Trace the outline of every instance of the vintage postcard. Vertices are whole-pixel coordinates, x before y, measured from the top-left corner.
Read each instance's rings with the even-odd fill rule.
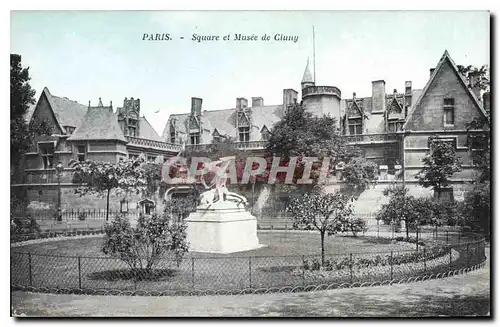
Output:
[[[12,317],[310,317],[352,318],[491,317],[490,253],[491,229],[490,13],[486,11],[324,11],[11,11],[10,56],[10,279]]]

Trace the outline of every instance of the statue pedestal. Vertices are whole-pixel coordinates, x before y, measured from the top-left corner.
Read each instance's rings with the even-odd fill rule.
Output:
[[[252,250],[261,247],[257,235],[257,219],[242,207],[237,206],[234,202],[217,202],[209,206],[199,206],[196,212],[190,214],[190,216],[185,220],[187,224],[187,239],[189,243],[189,251],[199,252],[220,253],[228,253]]]

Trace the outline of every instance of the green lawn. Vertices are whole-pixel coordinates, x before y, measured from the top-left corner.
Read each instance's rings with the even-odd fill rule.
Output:
[[[270,232],[258,232],[259,242],[265,246],[259,249],[229,254],[188,253],[188,256],[192,256],[196,258],[203,257],[237,257],[260,256],[288,256],[317,255],[321,253],[320,240],[319,233]],[[386,252],[404,250],[412,250],[416,247],[411,244],[399,242],[393,245],[389,239],[370,237],[353,237],[336,235],[325,238],[325,253],[334,255],[339,254],[375,252]],[[54,241],[24,246],[16,249],[15,251],[30,252],[42,254],[73,256],[104,256],[101,250],[103,242],[103,237],[94,237],[92,238],[78,239]]]

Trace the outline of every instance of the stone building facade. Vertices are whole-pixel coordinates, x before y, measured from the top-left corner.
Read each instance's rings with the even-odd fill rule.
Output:
[[[387,92],[384,80],[372,81],[372,95],[365,97],[351,96],[343,98],[339,87],[315,85],[308,62],[301,81],[300,99],[299,92],[291,88],[284,89],[282,93],[282,103],[271,105],[264,104],[264,99],[258,96],[252,97],[250,102],[244,97],[235,98],[235,106],[231,108],[212,110],[203,109],[203,99],[192,97],[189,112],[170,115],[161,136],[157,134],[145,117],[140,115],[140,99],[124,99],[123,106],[114,110],[112,104],[104,106],[99,98],[98,106],[83,105],[63,97],[53,96],[46,87],[35,106],[30,110],[27,120],[44,119],[50,122],[54,129],[52,135],[39,137],[22,164],[25,170],[22,180],[12,181],[13,186],[24,186],[31,188],[55,186],[55,164],[60,161],[65,168],[63,172],[63,184],[71,187],[69,161],[89,159],[114,162],[127,157],[133,157],[143,154],[148,160],[161,162],[179,151],[183,142],[190,146],[201,146],[225,138],[231,138],[239,149],[262,153],[275,123],[279,121],[290,107],[300,102],[305,109],[316,115],[328,114],[336,118],[338,130],[344,135],[349,143],[357,145],[363,150],[366,158],[380,165],[382,183],[387,182],[387,173],[392,174],[399,169],[404,169],[405,183],[416,185],[415,175],[422,167],[421,160],[428,150],[428,137],[439,137],[453,143],[462,160],[464,170],[452,178],[459,189],[474,176],[472,166],[475,151],[481,151],[468,141],[465,123],[479,117],[489,117],[490,104],[489,93],[482,94],[471,86],[473,81],[464,79],[446,50],[435,67],[431,69],[429,80],[422,89],[414,88],[411,81],[402,82],[402,92],[395,91]]]

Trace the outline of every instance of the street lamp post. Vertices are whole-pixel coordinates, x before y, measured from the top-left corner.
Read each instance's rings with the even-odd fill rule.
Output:
[[[58,208],[57,221],[62,221],[61,204],[61,187],[60,180],[61,174],[63,170],[63,166],[61,162],[60,162],[55,166],[56,170],[58,186]]]

